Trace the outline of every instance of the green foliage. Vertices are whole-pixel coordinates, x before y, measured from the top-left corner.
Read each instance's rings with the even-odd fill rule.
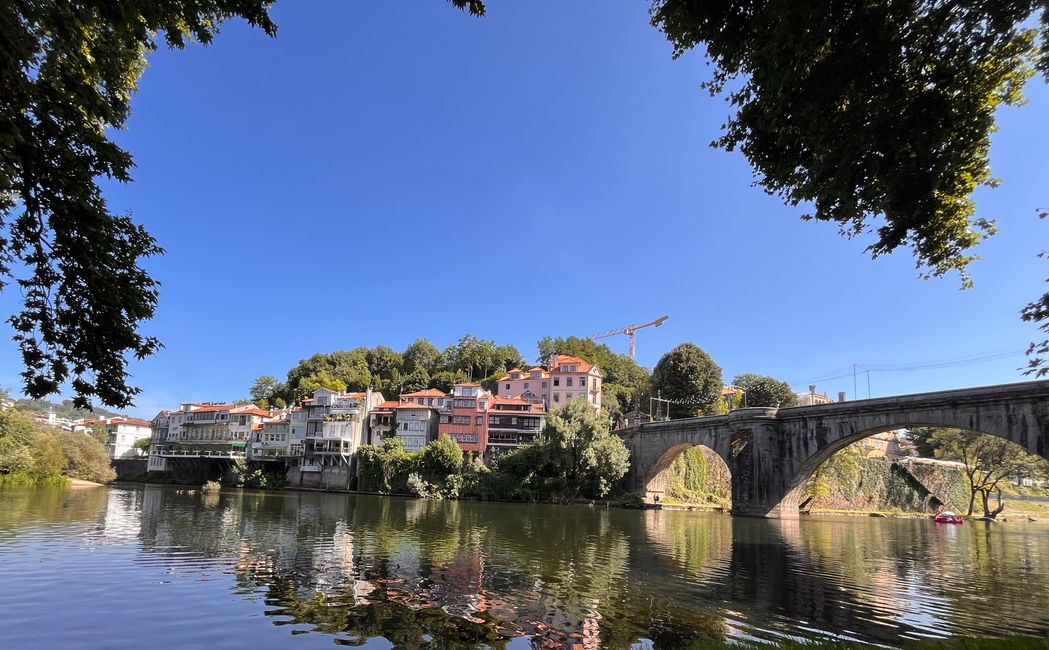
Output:
[[[417,471],[421,453],[409,453],[404,450],[402,441],[394,435],[385,440],[383,446],[364,445],[359,448],[357,455],[359,470],[359,489],[363,491],[391,494],[406,493],[410,474]]]
[[[127,216],[111,213],[99,185],[100,180],[129,182],[133,158],[108,137],[125,127],[130,114],[130,101],[149,52],[157,48],[160,33],[171,48],[183,48],[190,41],[210,43],[221,22],[238,15],[272,35],[276,30],[267,13],[270,0],[203,0],[191,3],[123,2],[117,11],[110,2],[19,1],[6,4],[0,27],[4,56],[0,58],[5,100],[0,111],[0,221],[7,229],[0,237],[0,277],[12,278],[16,269],[23,310],[10,319],[23,357],[25,393],[37,398],[57,392],[64,383],[71,382],[76,407],[87,408],[93,399],[118,407],[128,406],[140,390],[127,384],[127,360],[149,356],[161,346],[157,339],[139,334],[139,325],[153,317],[159,286],[140,265],[142,260],[163,252],[150,235]]]
[[[995,3],[922,1],[909,3],[794,3],[774,1],[698,3],[681,0],[655,0],[651,20],[674,45],[675,57],[700,44],[715,72],[705,86],[712,94],[726,92],[735,110],[716,146],[741,151],[755,168],[759,184],[792,205],[812,204],[808,218],[836,222],[848,236],[869,232],[877,219],[876,240],[867,250],[876,257],[910,245],[920,267],[936,277],[956,269],[967,283],[966,267],[974,258],[968,251],[994,229],[992,223],[976,218],[972,192],[981,185],[993,185],[988,156],[997,107],[1021,103],[1021,89],[1032,74],[1038,49],[1027,23],[1046,4],[1040,0]]]
[[[326,371],[323,371],[306,377],[299,383],[299,389],[303,395],[308,395],[314,393],[317,389],[325,388],[334,391],[340,392],[348,390],[345,382],[335,377],[330,373]]]
[[[464,455],[456,441],[449,437],[445,436],[426,445],[422,451],[421,462],[422,469],[428,477],[441,477],[457,473],[462,470]]]
[[[87,433],[101,444],[104,446],[108,445],[108,432],[105,425],[99,422],[93,422],[91,425]]]
[[[6,483],[37,484],[63,484],[65,476],[103,483],[115,479],[105,447],[92,436],[79,433],[72,433],[41,426],[24,414],[14,410],[0,413],[0,475],[7,476]]]
[[[724,405],[720,395],[723,387],[721,368],[715,364],[708,354],[692,343],[683,343],[661,357],[652,374],[652,390],[658,392],[662,398],[672,400],[670,407],[671,417],[677,418],[716,414]]]
[[[245,464],[237,463],[231,473],[229,484],[235,487],[257,489],[282,489],[287,486],[286,475],[282,470],[267,472],[260,469],[249,470]]]
[[[1046,292],[1039,298],[1027,304],[1021,311],[1021,317],[1023,321],[1036,324],[1038,328],[1046,338],[1039,342],[1033,342],[1026,352],[1029,358],[1024,374],[1043,377],[1049,373],[1049,364],[1045,358],[1049,353],[1049,292]],[[1044,250],[1038,253],[1038,257],[1049,260],[1049,251]],[[1039,217],[1044,219],[1049,215],[1048,211],[1040,211]]]
[[[61,446],[66,462],[65,474],[72,478],[101,483],[108,483],[116,478],[116,473],[111,464],[106,448],[93,438],[84,434],[61,431],[52,434]],[[148,439],[144,439],[148,448]]]
[[[141,438],[135,440],[133,444],[133,448],[137,450],[144,455],[148,454],[149,449],[151,445],[151,438]]]
[[[745,391],[746,396],[744,402],[749,407],[776,407],[785,408],[797,406],[798,402],[797,395],[787,383],[768,376],[753,374],[741,374],[735,376],[732,381],[732,385]]]
[[[250,390],[250,402],[264,409],[270,407],[282,408],[286,403],[286,397],[288,394],[288,387],[270,375],[262,375],[255,379]]]
[[[1003,505],[994,510],[990,509],[989,498],[992,493],[998,491],[1002,482],[1015,477],[1031,477],[1045,472],[1048,461],[1029,453],[1022,447],[1007,440],[986,434],[958,429],[936,428],[929,437],[929,444],[934,448],[936,457],[963,463],[965,474],[969,484],[970,496],[968,501],[967,516],[972,516],[977,498],[982,502],[985,517],[994,518],[1001,512]]]

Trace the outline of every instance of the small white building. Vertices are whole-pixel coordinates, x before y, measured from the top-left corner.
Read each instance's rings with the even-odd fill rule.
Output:
[[[134,447],[136,441],[151,438],[151,426],[150,422],[137,418],[114,417],[103,420],[107,433],[107,449],[110,459],[117,459],[134,458],[143,455],[142,451]]]

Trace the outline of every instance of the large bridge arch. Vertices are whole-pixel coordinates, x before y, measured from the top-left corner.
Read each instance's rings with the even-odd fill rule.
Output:
[[[624,481],[626,489],[643,494],[659,468],[664,468],[686,447],[698,444],[710,447],[728,463],[732,481],[733,514],[773,517],[796,517],[800,488],[820,464],[847,445],[883,431],[921,426],[949,427],[973,430],[1003,438],[1045,458],[1049,458],[1049,380],[783,409],[765,408],[740,409],[725,416],[686,419],[645,424],[620,433],[631,452],[631,470]]]

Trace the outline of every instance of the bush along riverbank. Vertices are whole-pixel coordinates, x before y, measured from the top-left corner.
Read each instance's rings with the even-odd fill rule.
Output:
[[[397,438],[388,438],[382,446],[364,446],[358,451],[359,491],[393,494],[415,495],[426,498],[470,498],[507,501],[567,501],[620,498],[619,482],[629,469],[629,453],[621,439],[611,434],[607,417],[581,400],[572,400],[549,417],[545,428],[533,443],[505,454],[487,466],[477,457],[464,454],[453,440],[445,437],[430,443],[422,450],[414,453],[405,451]],[[632,504],[638,499],[627,499]]]
[[[69,486],[71,479],[100,483],[107,483],[115,478],[105,447],[98,438],[80,433],[73,433],[41,425],[18,410],[0,411],[0,486]]]

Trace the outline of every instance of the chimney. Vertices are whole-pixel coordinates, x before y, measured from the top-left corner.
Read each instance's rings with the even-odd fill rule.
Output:
[[[841,402],[845,402],[846,400],[846,394],[843,390],[838,393],[838,401]]]

